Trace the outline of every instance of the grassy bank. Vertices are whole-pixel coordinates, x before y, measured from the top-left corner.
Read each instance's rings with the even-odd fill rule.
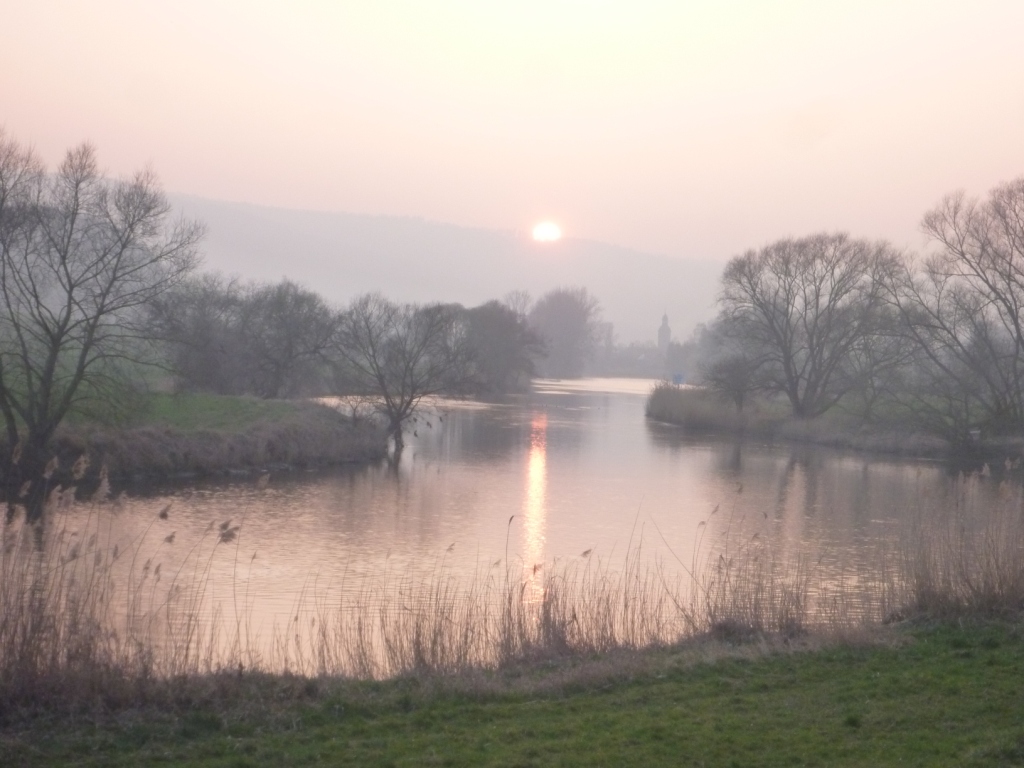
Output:
[[[58,432],[56,448],[63,467],[69,467],[83,452],[89,455],[93,475],[104,464],[112,475],[134,475],[167,476],[216,473],[239,469],[260,469],[319,466],[380,458],[386,455],[386,435],[367,420],[356,423],[336,410],[311,402],[190,394],[147,396],[133,411],[131,419],[117,427],[104,426],[84,419],[73,419]]]
[[[648,765],[837,765],[1006,766],[1024,763],[1024,704],[1019,689],[1024,667],[1024,637],[1018,624],[986,623],[967,626],[941,625],[895,632],[877,644],[843,643],[807,649],[761,643],[740,647],[704,642],[659,651],[511,669],[499,674],[442,682],[410,678],[377,684],[225,675],[182,687],[180,697],[170,706],[137,708],[114,717],[44,718],[9,723],[0,733],[0,761],[5,765],[185,765],[208,766],[311,765]]]
[[[941,438],[925,433],[893,414],[879,414],[871,421],[837,407],[817,419],[803,420],[792,418],[787,404],[780,401],[767,402],[759,400],[751,401],[741,413],[728,401],[708,390],[659,384],[650,395],[646,407],[647,418],[679,426],[691,431],[724,434],[737,434],[769,441],[789,441],[891,454],[935,458],[948,457],[950,446]],[[1005,445],[995,452],[1000,461],[1006,458]]]

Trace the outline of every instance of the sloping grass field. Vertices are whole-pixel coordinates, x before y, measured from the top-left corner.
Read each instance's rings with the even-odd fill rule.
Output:
[[[4,765],[127,765],[262,766],[266,765],[613,766],[868,766],[999,766],[1024,764],[1024,632],[1018,624],[990,622],[964,626],[945,624],[899,630],[877,643],[844,643],[807,650],[694,642],[678,648],[595,660],[553,662],[460,681],[405,678],[379,684],[227,675],[208,684],[204,694],[187,684],[176,708],[140,709],[105,717],[9,719],[0,737],[0,762]]]

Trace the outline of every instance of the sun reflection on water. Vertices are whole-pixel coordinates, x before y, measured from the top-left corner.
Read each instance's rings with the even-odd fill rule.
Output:
[[[545,504],[546,488],[546,442],[547,420],[546,414],[541,413],[532,415],[531,424],[530,445],[527,464],[525,501],[524,502],[525,538],[524,567],[535,572],[543,565],[546,525],[545,527],[546,508]]]

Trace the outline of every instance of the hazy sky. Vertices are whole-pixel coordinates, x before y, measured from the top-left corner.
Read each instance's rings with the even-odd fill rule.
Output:
[[[1024,173],[1024,1],[899,1],[602,2],[598,0],[280,2],[189,0],[3,1],[0,28],[0,124],[54,163],[69,145],[91,139],[111,173],[124,173],[150,162],[170,191],[277,206],[419,216],[469,226],[527,231],[542,216],[556,219],[568,234],[677,256],[722,258],[777,237],[836,227],[917,247],[919,217],[946,192],[962,187],[975,194]]]

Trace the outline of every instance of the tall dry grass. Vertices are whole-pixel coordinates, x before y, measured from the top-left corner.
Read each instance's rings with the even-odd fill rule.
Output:
[[[139,590],[127,594],[123,605],[113,606],[117,589],[113,575],[115,562],[132,554],[118,547],[108,550],[99,543],[106,532],[89,523],[74,531],[61,524],[49,530],[15,522],[4,530],[0,560],[0,702],[15,707],[19,702],[58,699],[65,695],[112,698],[130,697],[133,686],[154,676],[153,645],[144,639],[138,609],[142,597]],[[62,516],[73,502],[61,491],[51,494],[47,512],[52,516]]]
[[[752,398],[741,413],[726,398],[708,389],[673,385],[662,381],[651,391],[646,404],[646,416],[654,420],[679,426],[688,431],[727,434],[738,434],[772,440],[780,440],[883,453],[930,457],[941,457],[949,454],[949,445],[939,437],[922,432],[916,424],[902,416],[868,421],[855,411],[840,406],[814,419],[798,419],[792,416],[787,404],[778,399]]]
[[[845,571],[772,536],[768,528],[704,523],[694,551],[682,559],[664,542],[668,555],[650,556],[642,538],[619,563],[584,555],[537,569],[506,561],[462,579],[442,559],[428,578],[391,572],[322,590],[313,581],[296,597],[290,623],[275,627],[267,643],[250,626],[252,603],[243,587],[226,607],[213,604],[209,589],[214,558],[234,557],[236,584],[240,582],[236,525],[213,522],[172,574],[143,554],[148,529],[131,541],[118,540],[110,515],[89,514],[89,504],[75,503],[71,490],[54,492],[42,527],[16,522],[4,529],[0,568],[0,707],[126,705],[148,700],[176,682],[210,675],[261,672],[377,679],[410,674],[454,674],[544,659],[664,646],[703,635],[733,642],[768,634],[794,635],[876,625],[886,619],[916,616],[1018,616],[1024,604],[1024,504],[1020,483],[1001,484],[995,503],[978,489],[992,480],[971,475],[954,483],[951,500],[927,498],[899,536],[880,542],[871,567]]]
[[[775,422],[781,422],[780,417],[769,423],[761,423],[765,420],[756,406],[749,407],[746,412],[740,412],[726,399],[709,389],[687,386],[678,386],[662,381],[653,388],[646,403],[645,411],[648,418],[679,425],[689,430],[701,432],[723,432],[734,433],[757,429],[770,429]]]
[[[162,564],[145,555],[142,546],[152,526],[166,511],[159,513],[140,537],[124,538],[116,531],[117,514],[97,515],[97,504],[118,505],[105,499],[109,489],[104,472],[95,498],[88,503],[75,502],[75,489],[57,487],[49,494],[42,522],[30,523],[23,517],[9,518],[0,535],[0,715],[24,705],[77,706],[97,703],[130,704],[146,699],[157,685],[168,680],[217,671],[240,656],[238,637],[225,643],[227,623],[208,609],[207,593],[215,548],[231,540],[238,528],[211,525],[172,572],[164,571]]]
[[[952,487],[950,504],[924,504],[912,518],[903,534],[887,589],[889,617],[926,616],[942,618],[970,615],[989,617],[1016,617],[1024,610],[1024,490],[1019,482],[1007,478],[999,483],[995,500],[982,492],[984,484],[991,483],[987,466],[981,472],[959,477]]]
[[[581,558],[552,568],[527,569],[517,566],[480,572],[474,577],[462,580],[442,566],[426,581],[412,576],[365,581],[354,599],[342,591],[335,600],[322,596],[315,599],[315,610],[304,615],[298,612],[294,624],[305,620],[308,626],[280,635],[275,656],[290,670],[309,675],[343,675],[364,678],[381,678],[412,673],[455,673],[483,667],[499,667],[533,660],[563,656],[599,653],[620,648],[641,648],[674,641],[684,629],[671,598],[654,570],[640,567],[639,551],[632,553],[622,570],[614,569],[597,559]]]

